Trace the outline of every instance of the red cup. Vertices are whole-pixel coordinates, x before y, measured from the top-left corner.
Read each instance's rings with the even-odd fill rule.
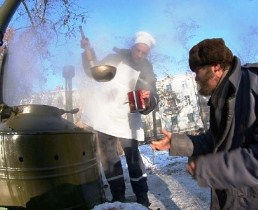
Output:
[[[138,91],[134,91],[128,92],[128,98],[129,102],[130,112],[138,112],[142,111],[146,109],[143,97],[142,98],[142,94],[141,90],[136,90]]]

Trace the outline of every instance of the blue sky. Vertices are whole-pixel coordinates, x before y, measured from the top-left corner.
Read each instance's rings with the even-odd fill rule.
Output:
[[[246,53],[250,51],[258,52],[258,48],[255,44],[258,40],[258,18],[257,16],[258,0],[238,0],[234,1],[230,0],[166,0],[132,0],[128,1],[122,0],[118,1],[110,0],[96,0],[94,1],[81,1],[82,6],[87,9],[89,17],[88,22],[83,27],[85,31],[100,57],[111,51],[113,46],[122,47],[128,45],[123,37],[129,38],[133,37],[134,33],[140,30],[148,31],[156,37],[157,44],[153,51],[159,54],[165,54],[171,57],[173,63],[168,63],[171,73],[177,73],[188,68],[187,63],[188,50],[196,43],[206,38],[218,37],[222,37],[235,54],[243,58],[243,62],[254,62],[254,60],[248,60]],[[158,75],[162,78],[162,70],[155,69]],[[258,59],[257,54],[253,58]]]
[[[258,0],[156,0],[78,0],[77,4],[84,8],[88,15],[88,19],[86,23],[83,27],[86,35],[90,40],[99,58],[101,58],[111,51],[114,46],[121,48],[129,47],[129,41],[137,31],[144,30],[152,34],[156,39],[156,45],[152,53],[153,55],[168,56],[169,60],[154,62],[154,70],[160,80],[167,74],[179,74],[188,71],[188,51],[193,45],[206,38],[220,37],[224,38],[225,42],[232,50],[234,54],[239,56],[243,62],[257,62],[258,58],[258,21],[257,12],[258,4]],[[81,71],[81,60],[80,35],[78,30],[77,37],[72,38],[65,44],[58,44],[49,48],[57,55],[56,63],[61,71],[63,66],[68,65],[74,65],[78,71]],[[61,73],[48,79],[52,83],[62,83],[63,79]],[[10,25],[18,28],[17,23],[11,22]]]

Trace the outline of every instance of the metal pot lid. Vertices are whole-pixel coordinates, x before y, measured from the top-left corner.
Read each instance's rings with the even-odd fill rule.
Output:
[[[66,111],[58,108],[46,105],[30,104],[28,105],[22,105],[15,107],[16,112],[12,112],[9,117],[2,126],[3,127],[2,131],[9,130],[19,132],[26,132],[31,131],[29,132],[48,131],[72,130],[78,128],[75,124],[61,117],[62,114],[67,113],[74,113],[80,109],[75,109],[70,111]]]
[[[59,108],[47,105],[35,104],[30,104],[26,105],[18,105],[19,113],[28,114],[51,115],[64,115],[62,114],[67,113],[76,114],[79,110],[78,108],[67,111]]]

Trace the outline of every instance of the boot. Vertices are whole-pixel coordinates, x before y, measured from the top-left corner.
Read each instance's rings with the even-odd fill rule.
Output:
[[[113,195],[112,202],[116,202],[117,201],[121,202],[125,202],[125,195]]]
[[[111,193],[113,198],[112,197],[112,202],[118,201],[121,202],[125,202],[125,189],[126,191],[125,184],[123,176],[122,178],[117,179],[110,181],[109,180],[110,189]]]
[[[145,194],[140,194],[136,195],[137,203],[138,203],[146,207],[149,207],[151,203],[149,201],[147,193],[143,193]]]

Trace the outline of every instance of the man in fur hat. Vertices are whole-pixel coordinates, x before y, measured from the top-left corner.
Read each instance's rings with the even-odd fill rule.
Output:
[[[155,43],[155,39],[147,32],[140,31],[136,34],[133,45],[131,49],[120,49],[114,48],[115,52],[106,56],[100,63],[113,66],[117,69],[115,77],[111,81],[99,83],[92,81],[96,88],[88,87],[90,94],[88,99],[85,103],[85,108],[82,114],[82,122],[92,127],[96,130],[98,135],[100,155],[101,161],[105,175],[110,187],[111,193],[113,197],[112,201],[125,201],[125,183],[121,161],[117,149],[117,140],[121,144],[127,162],[131,185],[136,197],[137,202],[145,206],[149,206],[147,176],[142,158],[138,148],[138,141],[144,141],[144,132],[141,118],[141,114],[147,115],[157,106],[156,78],[153,69],[152,64],[148,61],[147,57]],[[127,92],[140,90],[145,104],[145,109],[138,112],[131,113],[128,101]],[[92,78],[90,70],[92,56],[88,56],[91,52],[88,40],[84,38],[81,42],[82,46],[86,50],[83,54],[83,62],[85,73]]]
[[[210,127],[208,131],[203,134],[195,136],[171,133],[164,130],[163,133],[165,136],[162,140],[153,142],[151,146],[154,150],[164,150],[169,149],[170,154],[182,156],[195,157],[193,161],[189,162],[187,168],[189,172],[196,180],[201,187],[211,187],[212,191],[211,209],[253,210],[258,208],[258,123],[257,119],[258,111],[258,63],[252,64],[241,65],[239,58],[233,55],[231,51],[225,44],[223,39],[219,38],[213,39],[205,39],[193,47],[189,52],[189,65],[191,69],[196,75],[195,79],[199,87],[199,93],[205,96],[211,96],[208,104],[210,107]]]

